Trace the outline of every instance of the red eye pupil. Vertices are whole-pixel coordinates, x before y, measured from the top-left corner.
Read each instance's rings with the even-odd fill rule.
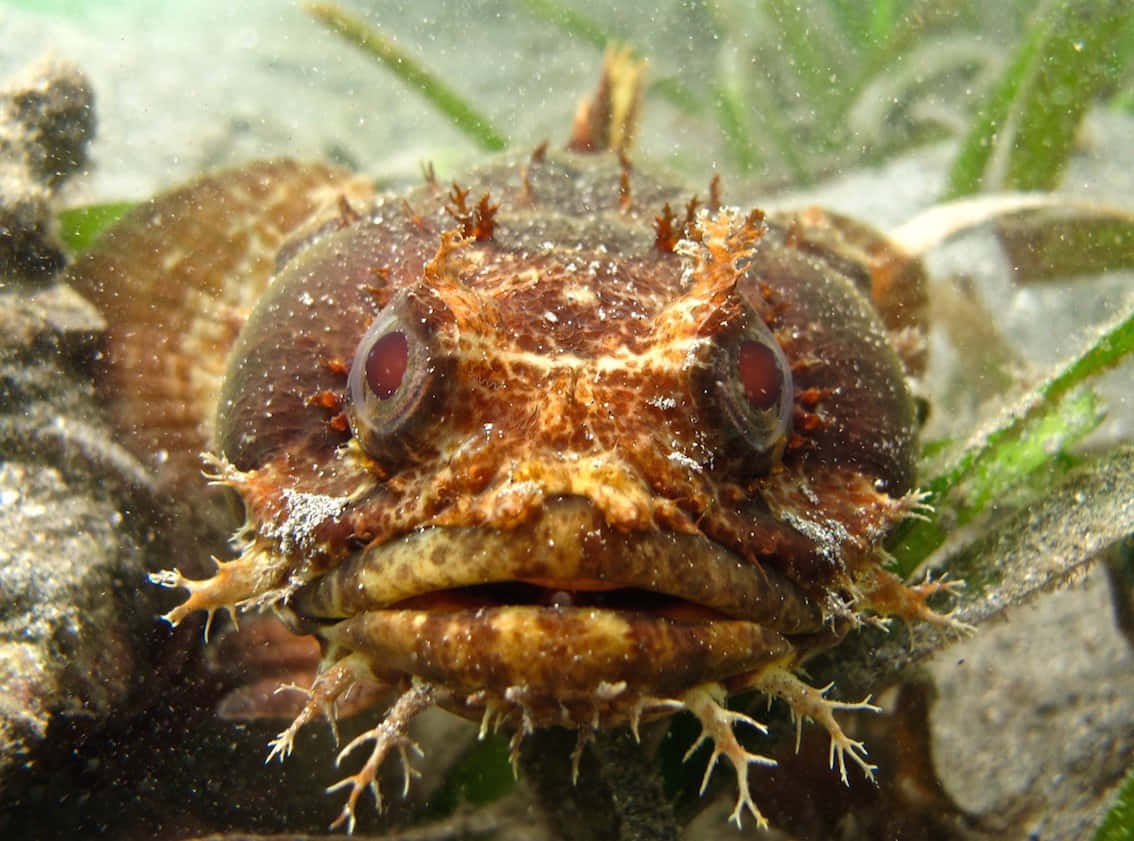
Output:
[[[391,398],[403,381],[408,365],[408,343],[405,333],[398,331],[385,334],[373,344],[367,355],[365,368],[367,384],[376,397],[383,400]]]
[[[752,408],[759,411],[765,411],[774,407],[780,399],[782,379],[775,354],[766,344],[752,340],[740,341],[738,349],[737,372],[747,401]]]

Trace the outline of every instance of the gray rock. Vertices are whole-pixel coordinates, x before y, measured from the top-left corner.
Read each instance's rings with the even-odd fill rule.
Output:
[[[138,642],[156,604],[137,586],[145,571],[146,532],[129,523],[138,496],[147,494],[147,477],[129,455],[115,444],[94,405],[91,381],[80,360],[92,358],[103,320],[88,304],[66,286],[41,289],[21,288],[0,293],[0,784],[25,763],[57,713],[105,717],[131,693],[140,658]]]
[[[0,89],[0,277],[14,275],[48,276],[61,267],[64,255],[52,231],[51,201],[59,184],[85,164],[87,143],[94,134],[93,95],[85,76],[72,64],[50,57],[29,66]]]
[[[92,373],[105,325],[99,313],[72,289],[51,280],[50,272],[63,261],[52,231],[52,196],[68,174],[81,167],[93,126],[91,93],[83,75],[73,66],[48,59],[33,66],[0,91],[0,786],[6,804],[18,804],[38,774],[38,757],[60,719],[106,721],[147,692],[168,634],[151,644],[158,595],[143,584],[146,571],[163,563],[155,557],[167,544],[155,539],[152,515],[164,508],[142,466],[116,443],[96,404]]]

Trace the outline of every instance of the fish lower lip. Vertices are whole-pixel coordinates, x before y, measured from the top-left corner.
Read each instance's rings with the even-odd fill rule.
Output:
[[[632,687],[631,697],[642,692],[663,697],[704,681],[724,680],[793,654],[791,643],[777,632],[754,623],[735,620],[673,622],[647,615],[607,610],[518,606],[444,612],[382,609],[363,613],[326,627],[321,633],[333,646],[364,653],[376,678],[412,674],[465,696],[487,688],[503,693],[507,687],[524,687],[533,703],[542,698],[560,706],[577,700],[590,710],[596,709],[596,687]]]
[[[450,594],[506,583],[534,584],[574,599],[573,593],[609,590],[633,590],[683,602],[720,616],[755,623],[788,634],[813,632],[822,626],[821,611],[774,567],[754,565],[702,535],[657,531],[624,533],[606,525],[600,512],[585,497],[567,496],[549,501],[538,516],[515,528],[501,529],[484,526],[430,527],[363,549],[296,593],[291,604],[300,616],[317,621],[336,620]]]

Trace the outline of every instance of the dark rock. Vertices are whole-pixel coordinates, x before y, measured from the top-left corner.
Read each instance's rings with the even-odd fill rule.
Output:
[[[60,181],[83,164],[86,143],[92,133],[91,96],[85,79],[75,67],[50,59],[34,65],[0,91],[0,785],[8,795],[14,774],[34,765],[34,753],[59,713],[96,718],[107,717],[135,691],[141,664],[150,656],[142,642],[153,625],[154,594],[142,585],[150,543],[148,519],[137,512],[154,509],[149,478],[134,458],[116,444],[95,403],[90,370],[106,324],[92,306],[68,287],[52,283],[46,274],[63,260],[51,233],[51,198]],[[40,283],[24,283],[33,274]]]
[[[38,278],[49,276],[63,266],[63,253],[52,228],[51,201],[59,184],[85,164],[87,143],[94,134],[93,94],[86,78],[75,66],[49,56],[27,68],[0,89],[0,280],[6,282],[17,276]]]

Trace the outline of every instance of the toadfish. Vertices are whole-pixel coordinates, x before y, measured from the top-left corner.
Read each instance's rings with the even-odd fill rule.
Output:
[[[375,195],[367,182],[330,166],[270,160],[207,176],[138,207],[74,265],[69,277],[107,312],[111,409],[134,451],[155,465],[175,493],[200,493],[198,452],[207,449],[207,475],[239,497],[245,520],[233,539],[237,554],[204,580],[167,570],[154,580],[189,593],[166,617],[174,625],[196,611],[271,610],[322,644],[322,664],[301,712],[270,748],[286,758],[297,732],[358,684],[383,684],[399,693],[380,723],[344,747],[341,757],[368,750],[363,766],[338,784],[348,795],[337,823],[353,828],[358,797],[377,786],[378,767],[395,752],[408,767],[408,722],[433,704],[511,734],[513,755],[533,729],[561,725],[579,733],[574,762],[594,732],[689,710],[714,749],[705,780],[721,756],[735,769],[738,794],[732,818],[764,820],[746,782],[749,764],[772,762],[740,745],[733,728],[762,724],[725,706],[728,695],[757,689],[825,728],[843,780],[848,760],[872,775],[865,748],[844,733],[833,713],[871,705],[834,701],[796,675],[802,662],[865,620],[885,614],[943,622],[924,602],[941,584],[908,587],[883,567],[882,539],[923,499],[914,486],[915,403],[906,379],[923,355],[924,276],[878,233],[818,211],[773,216],[725,204],[715,178],[704,201],[633,166],[628,159],[641,76],[625,57],[614,56],[576,118],[567,150],[506,155],[445,186],[433,175],[405,195]]]

